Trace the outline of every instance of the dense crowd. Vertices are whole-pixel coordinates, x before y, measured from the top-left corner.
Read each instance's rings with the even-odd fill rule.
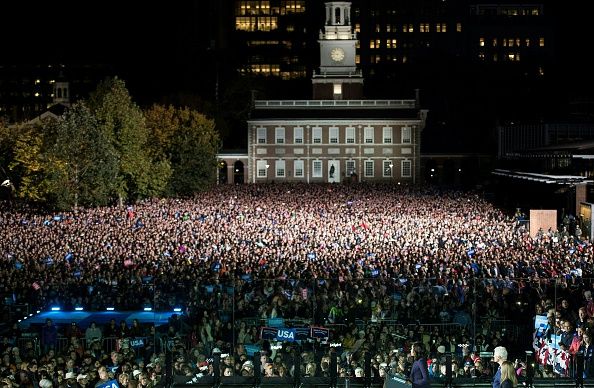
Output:
[[[69,380],[90,384],[105,378],[127,376],[129,385],[157,384],[168,351],[174,352],[174,374],[183,375],[209,374],[213,349],[224,354],[222,372],[226,375],[253,375],[252,344],[262,350],[263,375],[292,376],[294,355],[300,354],[302,375],[322,376],[328,373],[330,352],[328,346],[318,340],[302,344],[284,344],[282,349],[260,338],[260,319],[280,318],[332,327],[330,342],[340,343],[340,375],[360,375],[365,353],[372,354],[372,369],[377,377],[387,371],[404,373],[411,363],[406,354],[412,343],[420,340],[431,354],[429,373],[434,377],[443,376],[445,353],[454,353],[454,374],[469,377],[491,376],[492,364],[479,354],[505,345],[515,355],[526,349],[525,333],[509,328],[531,327],[534,314],[560,314],[550,327],[565,329],[560,322],[579,323],[583,335],[592,325],[594,306],[592,299],[593,244],[564,232],[541,231],[534,239],[515,217],[507,215],[475,193],[425,191],[401,187],[364,185],[273,185],[219,186],[192,199],[151,200],[128,206],[87,209],[48,214],[27,207],[3,208],[0,217],[1,292],[6,301],[47,308],[55,305],[67,309],[103,310],[110,305],[121,311],[151,306],[162,311],[183,305],[185,315],[164,330],[146,327],[131,335],[126,324],[101,338],[154,338],[142,350],[115,346],[113,352],[100,341],[95,345],[82,334],[73,336],[64,327],[55,329],[75,341],[56,355],[55,343],[41,335],[41,352],[27,352],[27,342],[18,342],[19,331],[16,327],[6,335],[2,368],[22,383],[24,377],[60,385]],[[65,377],[68,370],[78,378],[58,380],[60,370]],[[119,367],[100,373],[103,367],[113,367],[116,357]],[[26,376],[15,374],[19,367]]]

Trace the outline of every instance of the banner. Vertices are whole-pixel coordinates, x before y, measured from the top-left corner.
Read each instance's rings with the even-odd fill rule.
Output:
[[[296,338],[295,331],[295,329],[279,328],[277,331],[276,337],[277,341],[281,341],[294,342]]]
[[[117,380],[110,380],[106,382],[101,384],[96,385],[95,388],[120,388],[120,387]]]
[[[327,339],[329,336],[329,329],[324,328],[320,327],[311,327],[310,337],[314,338],[318,338]]]

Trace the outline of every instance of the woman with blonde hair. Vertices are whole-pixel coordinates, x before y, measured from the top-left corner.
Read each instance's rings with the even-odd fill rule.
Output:
[[[501,375],[500,379],[501,383],[501,388],[516,388],[518,384],[516,373],[513,363],[509,361],[504,361],[501,365]]]

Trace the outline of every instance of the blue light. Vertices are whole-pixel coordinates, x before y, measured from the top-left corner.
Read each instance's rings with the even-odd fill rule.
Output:
[[[175,312],[180,312],[183,310],[181,308],[177,307],[172,310]]]
[[[83,311],[84,310],[83,307],[75,307],[75,311]]]
[[[60,311],[61,309],[60,307],[54,306],[55,307],[51,307],[51,311]]]
[[[108,307],[107,306],[106,311],[113,311],[116,309],[113,307]]]
[[[150,307],[144,307],[144,311],[152,311],[152,308]]]

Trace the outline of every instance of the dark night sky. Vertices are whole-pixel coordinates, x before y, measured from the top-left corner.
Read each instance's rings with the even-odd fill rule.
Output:
[[[25,1],[0,2],[0,33],[2,44],[0,54],[0,63],[44,63],[51,62],[108,64],[135,89],[142,93],[158,95],[176,88],[184,89],[185,74],[199,73],[206,62],[208,39],[207,31],[212,28],[214,18],[209,14],[208,5],[214,1],[232,1],[228,0],[200,0],[156,2],[93,1],[75,2],[35,2]],[[553,11],[561,28],[559,55],[566,61],[567,78],[566,82],[570,88],[576,87],[582,93],[592,89],[594,62],[588,58],[592,34],[586,21],[589,12],[576,12],[575,8],[558,4],[563,2],[548,3],[557,8]],[[213,78],[208,74],[201,79]]]

